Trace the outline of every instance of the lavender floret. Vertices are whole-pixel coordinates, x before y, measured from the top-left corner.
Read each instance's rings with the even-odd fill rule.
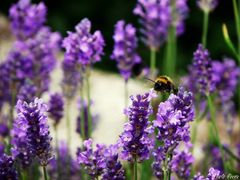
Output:
[[[121,154],[123,159],[133,162],[136,160],[141,162],[142,161],[148,159],[150,155],[150,151],[153,147],[153,139],[149,136],[153,133],[153,129],[150,124],[149,117],[152,113],[152,108],[150,104],[151,98],[155,97],[155,93],[151,90],[151,91],[142,95],[138,95],[135,97],[131,96],[132,104],[130,107],[125,110],[125,114],[129,117],[129,122],[124,125],[124,132],[120,135],[120,139],[119,141],[121,145],[122,149],[122,150]]]
[[[137,43],[136,31],[135,26],[134,28],[132,24],[126,24],[124,20],[121,20],[116,23],[115,28],[114,36],[113,36],[115,43],[113,52],[111,56],[111,59],[116,60],[117,64],[117,66],[121,74],[125,81],[127,81],[131,77],[132,71],[133,66],[141,62],[141,60],[140,56],[136,53]]]

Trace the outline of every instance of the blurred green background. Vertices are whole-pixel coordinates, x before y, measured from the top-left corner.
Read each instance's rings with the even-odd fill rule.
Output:
[[[47,0],[43,2],[47,5],[48,9],[47,23],[51,26],[53,30],[58,31],[64,36],[66,36],[66,31],[73,31],[75,26],[82,18],[87,17],[92,21],[93,30],[100,29],[105,37],[106,42],[105,55],[102,62],[96,64],[96,67],[109,71],[117,71],[116,66],[114,61],[110,61],[109,59],[113,46],[113,42],[112,37],[114,29],[114,25],[118,20],[123,19],[127,22],[130,22],[139,28],[138,19],[132,12],[137,1],[138,0],[68,0]],[[232,7],[232,1],[228,0],[220,0],[219,4],[215,10],[210,15],[208,40],[208,44],[207,46],[211,53],[212,59],[221,59],[226,56],[232,57],[231,53],[224,42],[222,34],[222,23],[226,23],[228,27],[231,38],[236,44],[236,33],[234,25],[234,19]],[[178,38],[178,43],[177,70],[179,74],[185,74],[187,69],[187,65],[191,63],[192,55],[198,44],[201,40],[202,22],[203,14],[197,6],[195,0],[188,0],[189,10],[189,15],[186,21],[186,29],[184,34]],[[140,41],[138,50],[147,65],[149,61],[149,49]],[[11,0],[1,1],[0,12],[8,16],[8,10],[13,3],[18,2]],[[158,53],[157,60],[157,64],[160,69],[160,75],[161,73],[161,67],[163,60],[165,45],[163,45]],[[41,2],[38,0],[34,0],[33,3]]]

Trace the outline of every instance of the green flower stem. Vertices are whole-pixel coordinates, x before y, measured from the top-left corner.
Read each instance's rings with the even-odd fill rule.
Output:
[[[150,66],[151,74],[154,74],[156,67],[156,49],[155,48],[151,48],[150,51]]]
[[[125,107],[124,107],[125,109],[128,105],[128,81],[125,81],[124,86],[125,84],[124,89],[125,103]]]
[[[202,42],[203,46],[206,48],[207,44],[207,40],[208,26],[209,16],[209,12],[204,11],[203,23],[203,27]]]
[[[55,142],[56,146],[57,158],[57,178],[59,174],[59,169],[60,171],[59,166],[60,168],[59,163],[60,165],[59,158],[59,147],[58,142],[59,144],[58,137],[58,129],[57,125],[54,125],[55,133]]]
[[[240,57],[240,21],[238,9],[237,5],[236,0],[233,0],[233,6],[235,21],[236,29],[238,40],[238,54]]]
[[[165,67],[166,75],[173,76],[175,75],[176,67],[176,58],[177,44],[176,33],[176,29],[175,25],[172,25],[169,27],[167,39],[166,56]],[[174,20],[175,18],[175,13],[174,15],[175,9],[175,0],[171,0],[171,4],[172,12],[171,16]]]
[[[217,143],[218,147],[220,150],[221,156],[223,161],[224,171],[225,173],[227,169],[226,170],[225,160],[224,162],[223,148],[221,143],[219,134],[216,124],[215,120],[216,116],[215,110],[214,106],[213,101],[210,95],[207,95],[208,105],[210,112],[210,116],[211,120],[210,120],[212,124],[213,129],[215,132],[214,131],[215,135],[215,139]]]
[[[237,40],[238,46],[238,54],[237,52],[238,58],[238,65],[240,65],[240,18],[238,9],[236,0],[233,0],[233,6],[235,21],[237,36],[238,42]],[[237,93],[238,99],[238,107],[240,110],[240,85],[238,85],[237,89],[238,89]],[[239,120],[240,118],[240,112],[238,112],[239,114]],[[239,2],[239,7],[240,5],[240,0]]]
[[[15,100],[16,102],[16,89],[14,84],[13,84],[11,96],[11,103],[10,110],[9,114],[10,113],[9,128],[10,129],[12,129],[14,118]],[[11,145],[11,137],[10,135],[8,136],[9,140],[7,148],[7,152],[10,153]]]
[[[46,166],[42,166],[43,168],[44,180],[48,180],[47,171],[46,170]]]
[[[81,136],[82,140],[85,140],[86,139],[85,134],[85,124],[84,109],[84,101],[83,88],[83,84],[80,88],[80,92],[81,102],[82,103],[81,106],[82,107],[81,110],[80,114],[81,118],[81,123],[80,121],[81,127]]]
[[[167,170],[165,169],[163,170],[164,176],[164,180],[167,180],[168,179]]]
[[[234,159],[239,163],[240,163],[240,158],[236,155],[228,148],[224,146],[223,145],[223,150],[227,153]]]
[[[91,106],[90,89],[90,67],[87,68],[86,76],[86,80],[87,94],[87,98],[88,104],[87,102],[88,117],[88,133],[87,137],[89,138],[91,137],[92,129],[92,123],[91,110],[90,106]]]
[[[66,120],[67,132],[67,136],[68,146],[71,150],[71,131],[70,116],[70,104],[71,104],[70,100],[67,100],[66,105]]]
[[[134,180],[138,180],[138,176],[137,167],[137,160],[135,156],[134,169]]]
[[[28,179],[27,176],[27,171],[26,170],[22,170],[21,176],[22,180],[27,180]]]

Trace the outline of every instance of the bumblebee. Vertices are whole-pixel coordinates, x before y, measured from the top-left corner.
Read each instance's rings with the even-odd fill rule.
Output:
[[[157,77],[155,81],[154,81],[150,79],[146,79],[154,83],[154,90],[158,92],[167,92],[169,93],[174,92],[172,93],[177,94],[178,90],[173,83],[173,81],[167,76],[161,76]]]

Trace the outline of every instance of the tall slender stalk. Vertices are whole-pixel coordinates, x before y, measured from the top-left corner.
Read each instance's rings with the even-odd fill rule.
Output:
[[[135,156],[134,165],[134,180],[138,180],[138,176],[137,167],[137,158]]]
[[[209,12],[205,11],[204,10],[203,24],[203,28],[202,39],[202,43],[205,48],[206,48],[207,44],[207,40],[208,28],[209,14]]]
[[[124,86],[125,84],[124,89],[124,95],[125,97],[124,96],[125,100],[125,107],[124,107],[125,109],[128,105],[128,81],[125,81]]]
[[[235,21],[236,29],[238,41],[237,40],[238,44],[237,42],[238,46],[238,53],[240,57],[240,26],[239,22],[240,24],[240,19],[237,5],[236,0],[233,0],[233,6]]]
[[[90,67],[87,68],[86,76],[86,80],[87,94],[87,98],[88,104],[87,102],[88,117],[88,135],[87,135],[89,139],[91,137],[92,129],[92,123],[91,110],[91,106],[90,108],[91,104],[90,91]]]
[[[58,143],[59,145],[58,136],[58,129],[57,125],[54,126],[55,132],[55,141],[56,145],[57,159],[57,178],[59,174],[59,169],[60,171],[59,166],[60,168],[59,163],[60,163],[59,160],[59,147]]]
[[[42,166],[43,168],[44,180],[48,180],[47,171],[46,170],[46,166]]]
[[[217,143],[218,147],[220,151],[223,162],[224,170],[226,173],[226,165],[224,161],[224,157],[223,150],[219,134],[218,129],[216,125],[215,119],[216,115],[214,105],[212,99],[210,95],[207,95],[207,99],[210,112],[211,123],[215,134],[215,139]]]
[[[9,114],[10,113],[9,128],[10,129],[12,129],[14,118],[15,100],[16,102],[16,89],[14,83],[13,86],[11,96],[11,103],[10,110]],[[7,148],[7,152],[10,153],[11,145],[11,136],[8,136],[9,140]]]
[[[27,180],[28,179],[27,176],[27,170],[22,170],[21,175],[22,180]]]
[[[67,133],[67,137],[68,147],[71,148],[71,131],[70,116],[70,104],[71,104],[70,100],[67,100],[66,105],[66,119]]]
[[[240,67],[240,17],[237,4],[236,0],[233,0],[233,6],[234,14],[235,22],[237,37],[238,55],[238,64]],[[238,89],[237,93],[238,99],[238,107],[240,110],[240,85],[238,85],[237,89]],[[240,116],[240,112],[238,112],[239,114],[239,118]],[[240,5],[240,0],[239,2],[239,7]],[[239,119],[240,121],[240,118]]]
[[[86,139],[85,134],[85,122],[84,107],[84,103],[83,88],[83,84],[80,88],[80,93],[81,103],[80,101],[81,105],[80,114],[81,120],[80,118],[81,122],[80,120],[81,133],[81,137],[83,141],[84,140]]]
[[[176,55],[177,47],[176,42],[177,44],[176,35],[176,29],[175,25],[172,24],[169,28],[168,32],[167,41],[166,55],[165,66],[165,71],[166,75],[172,76],[175,75],[176,67]],[[175,1],[176,0],[171,0],[171,5],[172,11],[171,15],[172,19],[175,19],[175,14],[174,14],[176,6]]]
[[[150,51],[150,66],[151,74],[154,75],[156,68],[156,49],[155,48],[151,48]]]

